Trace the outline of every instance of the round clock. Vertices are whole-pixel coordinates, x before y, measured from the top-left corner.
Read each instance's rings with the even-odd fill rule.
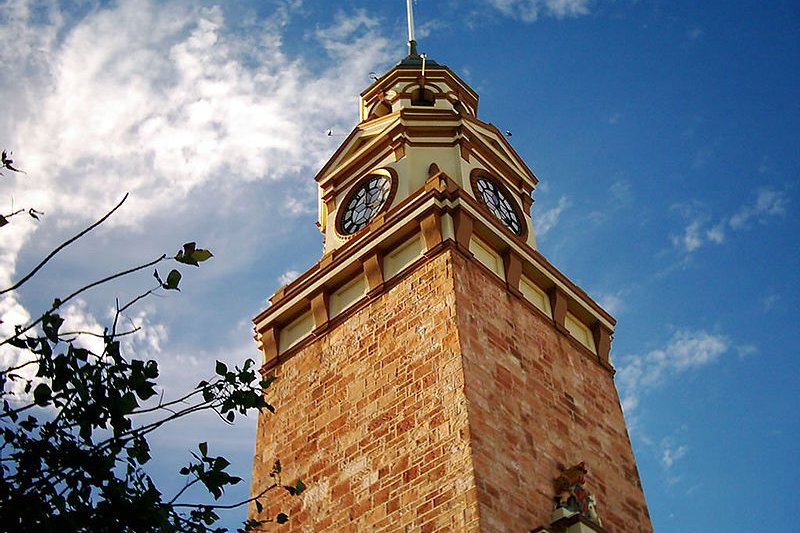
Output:
[[[509,195],[503,188],[494,181],[482,175],[473,176],[473,186],[476,194],[493,215],[502,221],[506,227],[516,235],[521,236],[523,233],[523,225],[519,213]]]
[[[392,189],[392,181],[390,177],[379,174],[371,174],[360,185],[356,186],[347,198],[338,224],[340,233],[344,235],[351,235],[363,228],[376,216],[387,203]]]

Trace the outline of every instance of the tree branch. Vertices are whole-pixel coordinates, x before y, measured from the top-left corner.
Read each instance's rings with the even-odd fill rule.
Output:
[[[187,504],[173,503],[172,507],[197,508],[202,508],[226,510],[233,509],[250,503],[259,499],[269,492],[281,486],[277,483],[273,483],[273,484],[264,489],[257,495],[233,504],[225,505],[199,504]]]
[[[63,299],[57,300],[54,305],[37,319],[10,337],[0,342],[0,346],[7,344],[11,339],[18,338],[23,334],[42,322],[44,316],[56,310],[61,307],[66,303],[84,292],[90,289],[136,272],[153,266],[166,259],[168,255],[164,254],[158,258],[149,262],[114,274],[88,284],[82,287]]]
[[[120,202],[97,221],[60,245],[53,250],[32,270],[20,280],[9,288],[0,291],[0,295],[14,290],[18,288],[30,279],[51,259],[62,250],[107,220],[126,200],[130,193],[126,193]]]

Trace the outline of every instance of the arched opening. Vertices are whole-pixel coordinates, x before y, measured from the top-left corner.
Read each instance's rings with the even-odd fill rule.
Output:
[[[415,106],[433,106],[435,102],[435,97],[433,92],[423,87],[420,87],[411,92],[411,104]]]
[[[381,101],[374,106],[369,116],[370,119],[375,118],[381,117],[387,115],[392,112],[392,108],[390,104],[385,101]]]

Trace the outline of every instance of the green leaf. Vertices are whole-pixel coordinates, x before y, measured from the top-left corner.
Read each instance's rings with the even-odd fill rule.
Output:
[[[180,263],[186,264],[194,266],[199,266],[199,263],[209,259],[214,256],[209,250],[197,248],[195,242],[184,243],[182,250],[178,251],[174,258]]]
[[[223,363],[219,361],[216,361],[215,372],[217,375],[221,376],[225,376],[227,373],[227,366]]]
[[[198,263],[203,262],[214,256],[209,250],[203,249],[196,249],[192,255],[193,260]]]
[[[41,383],[34,390],[33,394],[35,403],[40,406],[44,406],[47,405],[51,397],[51,389],[47,384]]]
[[[294,486],[284,485],[284,489],[292,495],[295,496],[301,494],[306,488],[305,484],[299,479]]]
[[[263,505],[257,500],[254,501],[255,505],[258,512],[259,513],[261,513],[263,510]]]
[[[279,513],[276,517],[276,522],[279,524],[283,524],[288,522],[289,518],[285,513]]]
[[[208,450],[208,446],[207,442],[202,442],[200,443],[199,443],[198,447],[203,457],[206,457],[207,455]]]
[[[161,286],[167,290],[180,290],[178,286],[182,277],[179,271],[174,269],[168,274],[166,282]]]
[[[188,264],[192,264],[192,255],[197,247],[195,242],[184,243],[182,250],[179,250],[175,256],[175,260],[181,263]]]

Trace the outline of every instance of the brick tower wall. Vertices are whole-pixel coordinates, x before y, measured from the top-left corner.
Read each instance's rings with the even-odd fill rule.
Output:
[[[587,488],[598,496],[598,512],[610,533],[652,531],[612,375],[589,352],[556,330],[551,320],[508,291],[494,274],[448,246],[438,254],[391,281],[391,286],[331,327],[311,343],[302,347],[273,370],[278,378],[267,394],[278,411],[259,418],[252,489],[255,494],[273,481],[268,475],[275,459],[282,460],[284,484],[301,478],[309,488],[297,499],[276,491],[265,498],[264,518],[286,511],[291,519],[280,531],[444,531],[523,532],[549,523],[557,465],[585,461],[588,467]]]
[[[456,324],[451,254],[448,250],[393,281],[394,285],[275,368],[277,379],[268,392],[268,398],[277,407],[277,414],[262,414],[258,427],[252,491],[257,493],[273,481],[268,475],[275,458],[282,460],[284,484],[300,478],[309,487],[301,497],[291,498],[276,490],[266,497],[263,517],[274,517],[277,512],[287,512],[291,519],[280,531],[478,531],[477,492],[470,455],[464,382]]]
[[[552,480],[559,473],[558,464],[572,465],[585,460],[587,467],[586,488],[597,495],[599,516],[608,532],[646,532],[652,529],[623,416],[611,373],[597,362],[597,357],[576,342],[555,330],[552,319],[541,314],[521,298],[510,294],[500,280],[477,263],[459,254],[453,254],[459,333],[463,355],[474,464],[479,495],[481,530],[487,532],[524,531],[549,524],[554,490]]]

